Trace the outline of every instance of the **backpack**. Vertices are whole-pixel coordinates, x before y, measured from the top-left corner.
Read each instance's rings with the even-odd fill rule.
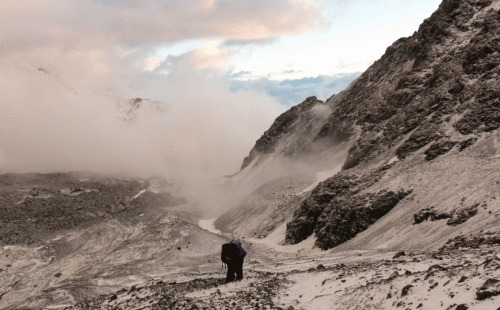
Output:
[[[237,246],[238,250],[238,256],[242,257],[246,257],[247,253],[244,249],[239,239],[234,239],[236,240],[232,240],[228,243],[233,244],[235,244]]]
[[[227,243],[222,245],[221,258],[222,262],[227,264],[230,261],[226,258],[230,258],[232,260],[239,256],[238,253],[239,252],[238,248],[235,244],[229,243]]]

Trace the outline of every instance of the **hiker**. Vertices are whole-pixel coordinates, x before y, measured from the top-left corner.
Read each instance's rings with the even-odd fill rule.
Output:
[[[235,273],[236,275],[236,280],[241,280],[243,277],[243,265],[244,257],[248,254],[243,248],[239,239],[235,239],[237,240],[232,240],[222,246],[221,258],[222,262],[227,264],[227,272],[226,283],[231,282],[235,280]]]

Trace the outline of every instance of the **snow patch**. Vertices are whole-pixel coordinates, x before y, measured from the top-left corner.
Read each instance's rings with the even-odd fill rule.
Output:
[[[99,190],[95,189],[74,188],[65,188],[60,190],[61,193],[70,196],[77,196],[83,193],[99,192]]]
[[[72,306],[72,304],[62,304],[60,305],[46,306],[43,308],[48,309],[65,309]]]
[[[63,234],[56,237],[57,238],[52,239],[52,241],[56,241],[61,239],[67,236],[65,235],[67,234]]]
[[[138,191],[140,192],[136,194],[132,199],[133,200],[137,199],[139,197],[148,190],[145,189],[140,191]]]
[[[222,235],[224,234],[219,230],[215,228],[214,222],[215,222],[217,218],[212,218],[214,219],[203,219],[199,221],[199,226],[203,229],[215,234]]]
[[[125,286],[130,287],[134,285],[143,284],[144,280],[139,276],[132,275],[130,276],[118,277],[110,279],[99,279],[97,282],[98,286]]]
[[[399,157],[395,156],[389,160],[388,164],[391,164],[400,160],[397,158]]]
[[[496,9],[500,9],[500,2],[494,2],[488,7],[490,8],[484,10],[486,11],[491,8]]]
[[[264,239],[258,239],[254,238],[247,240],[256,243],[261,244],[276,251],[289,253],[306,252],[309,254],[323,252],[317,248],[314,249],[314,245],[316,240],[315,234],[313,234],[303,241],[297,244],[291,245],[284,245],[286,234],[286,223],[284,223],[276,229]]]

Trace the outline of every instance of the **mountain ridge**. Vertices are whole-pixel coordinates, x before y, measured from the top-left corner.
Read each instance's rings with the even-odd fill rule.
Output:
[[[347,89],[323,102],[312,97],[281,115],[257,142],[241,167],[246,168],[250,162],[256,161],[252,169],[266,162],[267,158],[293,159],[298,158],[320,156],[322,160],[328,161],[328,156],[342,161],[342,173],[333,173],[306,196],[287,225],[285,243],[296,244],[314,235],[316,239],[315,246],[326,250],[345,243],[367,229],[383,218],[384,222],[405,208],[416,211],[407,219],[394,225],[402,229],[415,214],[431,205],[417,205],[412,199],[426,200],[427,182],[434,183],[430,176],[440,178],[429,167],[443,165],[453,170],[442,174],[452,177],[454,169],[466,170],[474,175],[458,181],[457,186],[463,190],[468,179],[476,179],[481,176],[495,183],[488,175],[495,164],[499,150],[498,129],[500,125],[500,2],[487,0],[445,0],[431,17],[425,20],[412,36],[399,39],[386,49],[386,53],[352,83]],[[500,206],[494,200],[490,201],[495,189],[488,186],[482,197],[471,194],[477,201],[471,204],[487,205],[494,210]],[[457,231],[442,226],[443,232],[427,240],[433,250],[447,241],[443,236],[454,237]],[[387,214],[381,212],[374,219],[369,215],[374,209],[373,203],[380,199],[392,201]],[[328,106],[328,112],[317,118],[309,119],[311,106]],[[489,219],[481,210],[476,214],[472,230]],[[450,208],[449,197],[444,200],[436,200],[434,207],[439,210]],[[421,166],[422,179],[410,183],[396,181],[411,179],[416,170]],[[345,221],[349,222],[348,230],[352,232],[341,238],[342,242],[334,241],[341,232]],[[446,180],[435,186],[449,192],[452,180]],[[423,242],[416,243],[408,241],[413,250],[427,248]],[[457,202],[449,214],[464,214]],[[375,242],[374,247],[386,247],[389,243]],[[343,159],[337,155],[342,150],[348,152]],[[466,167],[467,163],[478,168],[474,171]],[[304,130],[311,123],[314,130]],[[402,244],[394,239],[394,246]],[[452,161],[459,163],[453,168]],[[405,238],[412,238],[409,232]],[[485,166],[477,166],[482,161]],[[482,189],[472,185],[477,191]]]

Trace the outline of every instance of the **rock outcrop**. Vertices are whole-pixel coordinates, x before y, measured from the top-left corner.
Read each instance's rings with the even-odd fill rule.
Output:
[[[380,193],[355,196],[342,202],[338,200],[332,203],[327,207],[319,218],[315,230],[317,238],[315,245],[324,250],[330,249],[347,241],[355,237],[358,233],[367,229],[368,227],[390,211],[401,200],[412,191],[406,191],[402,190],[398,192],[391,191]]]
[[[418,213],[414,214],[414,224],[419,224],[427,220],[434,221],[443,219],[447,219],[451,218],[451,214],[447,212],[440,212],[435,210],[431,207],[429,208],[425,208],[419,211]]]
[[[440,251],[445,251],[457,249],[462,248],[479,248],[482,246],[486,248],[490,246],[500,244],[500,233],[495,231],[488,231],[486,232],[477,234],[469,235],[460,235],[448,240],[444,246],[440,248]]]
[[[317,237],[315,245],[323,249],[329,249],[350,239],[360,232],[364,230],[388,212],[402,199],[411,192],[411,190],[395,192],[389,191],[372,194],[360,193],[365,189],[379,181],[383,174],[383,170],[358,177],[349,173],[341,173],[321,183],[313,191],[310,197],[303,202],[299,210],[295,212],[292,220],[287,225],[286,242],[292,244],[299,243],[315,233]]]
[[[449,212],[445,212],[436,210],[432,207],[423,209],[414,215],[414,224],[419,224],[427,220],[434,221],[444,219],[448,219],[447,225],[454,226],[461,224],[465,222],[472,217],[477,214],[478,210],[479,204],[476,204],[469,207],[464,207],[458,208]]]
[[[161,101],[157,101],[146,99],[139,98],[129,99],[125,99],[117,97],[115,99],[115,103],[117,110],[118,108],[119,116],[123,121],[130,123],[136,121],[140,114],[146,110],[153,111],[157,113],[164,113],[167,109],[167,105]]]
[[[490,278],[482,285],[476,293],[477,297],[478,300],[482,300],[491,296],[495,296],[500,294],[500,280]]]

